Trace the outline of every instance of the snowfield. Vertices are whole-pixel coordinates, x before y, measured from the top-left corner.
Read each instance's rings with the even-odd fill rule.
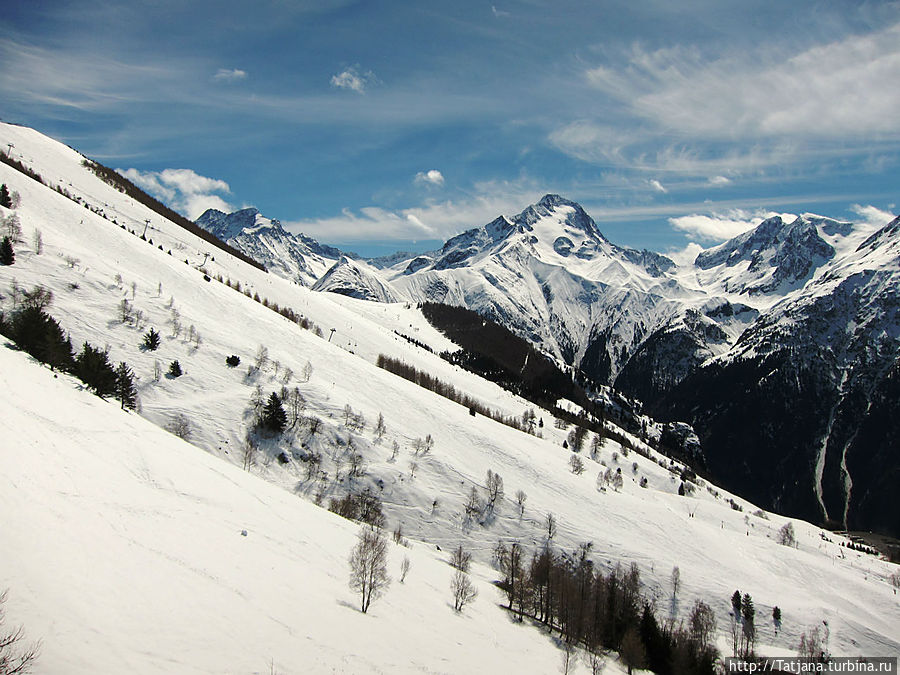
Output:
[[[12,267],[0,267],[0,307],[11,309],[13,281],[26,289],[40,283],[55,293],[49,311],[70,334],[77,350],[84,340],[109,349],[111,362],[127,361],[139,378],[140,416],[99,399],[6,346],[0,347],[0,543],[0,589],[10,587],[9,620],[45,643],[35,672],[235,673],[280,672],[555,672],[562,654],[545,632],[513,623],[503,610],[490,555],[498,540],[521,542],[529,554],[545,543],[544,518],[553,512],[560,526],[551,544],[564,551],[590,540],[599,568],[638,563],[645,595],[655,598],[660,616],[685,620],[697,597],[717,611],[720,647],[726,653],[729,599],[735,588],[752,595],[756,607],[760,654],[794,653],[801,633],[827,620],[833,654],[893,656],[900,653],[900,605],[888,578],[898,567],[839,546],[841,537],[795,520],[798,548],[779,546],[775,536],[788,519],[758,509],[705,483],[691,497],[678,496],[679,481],[662,457],[644,458],[607,440],[595,461],[582,451],[586,473],[573,475],[563,443],[569,429],[556,429],[551,414],[539,410],[541,438],[498,424],[374,366],[379,353],[404,360],[507,415],[521,415],[531,404],[405,340],[409,337],[438,351],[455,348],[410,305],[372,303],[310,290],[231,258],[95,178],[75,151],[25,128],[0,124],[0,146],[12,142],[19,159],[90,206],[77,203],[0,163],[0,180],[22,196],[16,213],[24,232]],[[389,570],[395,582],[364,616],[347,584],[347,559],[359,526],[313,505],[367,487],[382,497],[390,531],[400,524],[412,547],[391,546]],[[300,422],[279,440],[262,443],[254,466],[243,471],[245,441],[257,389],[264,395],[297,386],[305,399],[304,418],[321,420],[317,432]],[[479,597],[459,615],[451,609],[449,551],[460,543],[473,552]],[[502,475],[506,495],[495,515],[482,522],[465,518],[463,506],[473,485],[482,491],[488,469]],[[219,278],[308,318],[320,331],[307,330],[223,283]],[[599,489],[597,477],[608,467],[623,473],[623,490]],[[189,444],[162,429],[181,414],[189,421]],[[159,329],[163,343],[156,352],[139,349],[147,328]],[[347,462],[357,452],[365,459],[364,476],[350,477]],[[682,589],[673,603],[669,579],[674,564],[681,569]],[[404,585],[396,581],[404,554],[411,558],[411,571]],[[430,434],[435,448],[417,456],[412,445]],[[782,628],[776,636],[770,613],[776,604],[783,611]],[[346,423],[345,407],[365,419],[362,430]],[[321,455],[320,474],[308,478],[309,456]],[[176,358],[185,372],[176,379],[164,374]],[[379,440],[372,429],[382,413],[388,432]],[[122,300],[142,316],[122,322]],[[44,250],[38,256],[31,245],[34,231],[40,229]],[[253,372],[260,345],[268,350],[267,362]],[[517,489],[528,494],[521,516],[514,500]],[[242,358],[237,369],[224,365],[231,353]],[[140,238],[147,218],[149,243]]]

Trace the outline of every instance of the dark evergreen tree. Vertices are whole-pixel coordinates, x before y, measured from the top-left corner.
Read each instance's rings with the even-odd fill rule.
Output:
[[[168,372],[169,375],[174,378],[180,377],[183,373],[182,369],[178,360],[173,360],[170,364]]]
[[[0,206],[7,208],[12,208],[12,198],[5,183],[0,186]]]
[[[37,359],[55,369],[66,371],[72,370],[74,363],[71,341],[54,318],[49,315],[39,306],[27,304],[14,314],[4,328],[6,334],[22,349]]]
[[[240,357],[236,355],[231,355],[226,358],[226,365],[232,368],[237,367],[240,363]]]
[[[134,380],[134,374],[130,367],[124,362],[121,362],[116,369],[116,374],[115,393],[116,399],[120,402],[122,409],[136,409],[137,401],[137,392]]]
[[[0,265],[9,266],[14,264],[15,259],[15,255],[11,240],[8,236],[4,236],[0,244]]]
[[[143,337],[142,346],[145,350],[154,351],[160,346],[161,341],[159,332],[151,327]]]
[[[264,432],[275,435],[281,433],[287,425],[287,415],[280,398],[277,393],[272,392],[260,415],[258,426]]]
[[[116,383],[117,379],[116,372],[109,361],[107,352],[98,350],[85,341],[82,351],[75,360],[75,374],[95,393],[102,398],[116,394]]]

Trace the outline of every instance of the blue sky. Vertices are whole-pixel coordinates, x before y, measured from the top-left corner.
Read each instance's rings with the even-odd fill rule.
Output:
[[[741,231],[767,213],[814,212],[846,219],[884,220],[896,210],[900,136],[900,4],[884,2],[631,1],[355,2],[340,0],[58,2],[6,2],[0,30],[0,118],[34,127],[127,174],[191,218],[208,206],[229,210],[250,206],[326,243],[371,254],[426,247],[502,214],[515,214],[550,191],[581,202],[615,243],[666,251],[694,242],[708,245]]]

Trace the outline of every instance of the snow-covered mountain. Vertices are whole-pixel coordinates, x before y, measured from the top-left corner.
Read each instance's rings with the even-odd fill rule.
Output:
[[[898,357],[898,322],[894,309],[898,281],[891,272],[896,235],[890,226],[873,235],[866,227],[810,214],[789,219],[774,215],[746,233],[699,254],[692,264],[680,267],[663,255],[620,247],[609,242],[579,204],[549,194],[514,217],[504,216],[452,238],[437,253],[400,260],[382,270],[342,260],[313,288],[374,300],[432,301],[468,307],[503,324],[562,361],[645,402],[653,414],[693,420],[717,470],[733,490],[746,491],[762,503],[810,518],[833,521],[855,527],[900,532],[900,507],[891,500],[891,485],[900,471],[900,455],[892,444],[896,425],[864,434],[868,446],[850,442],[865,425],[873,397]],[[751,417],[742,413],[745,392],[759,390],[764,373],[752,381],[730,374],[736,363],[747,366],[750,351],[760,362],[782,353],[778,368],[786,385]],[[794,405],[806,405],[816,421],[789,432],[758,434],[760,418],[793,420]],[[848,440],[837,451],[832,419],[850,399],[858,402],[836,420]],[[784,375],[798,370],[819,373],[813,386],[793,386],[804,378]],[[772,479],[767,473],[775,456],[784,470]],[[734,414],[720,417],[723,396]],[[722,383],[706,382],[723,368]],[[690,378],[702,368],[703,387]],[[765,453],[753,449],[761,443],[772,450]],[[715,432],[717,423],[729,432]]]
[[[726,353],[705,363],[655,406],[694,423],[703,442],[714,473],[759,501],[803,516],[897,533],[900,529],[900,509],[895,494],[900,475],[900,397],[896,396],[900,371],[900,219],[895,219],[848,253],[818,267],[812,279],[759,317]]]
[[[320,671],[467,672],[483,667],[548,673],[561,655],[545,632],[513,624],[498,607],[504,597],[492,583],[501,574],[489,566],[498,541],[521,543],[527,559],[545,546],[547,513],[559,523],[550,545],[562,553],[589,541],[596,569],[639,566],[642,593],[675,620],[684,619],[695,601],[704,598],[720,616],[717,642],[725,650],[729,600],[736,587],[753,596],[758,618],[758,649],[768,654],[794,652],[801,633],[828,620],[833,654],[895,654],[900,647],[900,610],[889,582],[894,566],[841,545],[845,538],[759,508],[699,478],[693,494],[678,495],[684,469],[621,428],[592,456],[582,450],[585,474],[571,471],[572,452],[563,448],[572,427],[558,428],[547,411],[538,409],[540,436],[506,426],[375,366],[381,353],[411,365],[506,416],[521,417],[533,404],[436,356],[457,347],[429,324],[413,303],[376,303],[309,289],[221,252],[209,258],[206,243],[96,178],[78,153],[29,129],[0,124],[0,148],[12,143],[18,161],[43,177],[41,182],[0,163],[0,181],[21,197],[17,208],[0,214],[18,217],[21,228],[14,265],[0,267],[0,308],[7,317],[26,290],[41,285],[54,293],[48,310],[80,346],[85,340],[107,349],[111,362],[126,361],[136,372],[143,420],[93,396],[67,374],[56,374],[0,343],[0,514],[0,541],[4,542],[1,586],[11,588],[7,618],[45,643],[36,672],[268,672],[271,657],[280,673]],[[346,582],[346,561],[356,528],[315,507],[367,488],[381,499],[388,525],[413,541],[407,586],[396,580],[404,547],[390,548],[392,586],[367,617],[360,614]],[[246,441],[260,397],[298,390],[298,424],[254,449]],[[461,543],[473,554],[478,601],[459,616],[451,609],[447,552]],[[506,489],[490,519],[476,520],[464,508],[473,488],[483,498],[488,469],[502,476]],[[788,523],[797,531],[797,547],[779,546],[777,533]],[[162,334],[158,350],[141,349],[142,337],[151,326]],[[606,469],[623,475],[621,490],[603,487]],[[674,565],[680,566],[681,588],[673,603],[669,578]],[[779,631],[767,618],[777,604],[784,614]],[[163,375],[174,359],[182,365],[181,377]],[[241,358],[238,369],[225,364],[231,354]],[[380,414],[386,425],[381,436],[374,430]],[[173,428],[191,444],[157,428]],[[431,436],[428,453],[418,441]]]
[[[407,299],[378,276],[377,270],[371,267],[363,261],[356,261],[342,255],[339,260],[319,279],[313,284],[312,289],[316,291],[325,291],[360,299],[388,303],[398,302]]]
[[[228,214],[214,209],[208,209],[195,221],[198,225],[263,265],[272,272],[305,286],[311,286],[344,254],[338,249],[320,244],[312,238],[287,232],[276,219],[268,219],[252,207]]]

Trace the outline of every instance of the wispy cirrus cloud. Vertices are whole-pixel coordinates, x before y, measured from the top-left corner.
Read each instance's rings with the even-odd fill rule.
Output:
[[[163,201],[170,207],[192,219],[199,217],[206,209],[213,208],[229,213],[234,208],[220,195],[230,194],[231,190],[227,182],[203,176],[189,169],[166,169],[162,171],[141,171],[132,168],[125,170],[117,169],[118,172],[144,190]]]
[[[241,69],[230,69],[220,68],[213,76],[212,80],[219,82],[234,82],[246,79],[248,75],[246,71]]]
[[[896,218],[896,215],[891,212],[880,209],[872,205],[866,205],[854,204],[850,206],[850,211],[858,215],[861,219],[863,224],[872,227],[880,228],[887,224]],[[892,204],[888,208],[894,208]]]
[[[744,136],[763,137],[795,133],[804,137],[854,137],[868,133],[900,133],[900,119],[893,113],[900,104],[900,90],[883,85],[900,79],[900,23],[881,30],[811,47],[800,52],[771,50],[767,44],[753,59],[744,54],[727,54],[711,60],[696,47],[666,48],[648,52],[635,45],[623,70],[603,66],[587,70],[586,79],[593,87],[624,102],[631,110],[649,120],[685,133],[731,139]]]
[[[797,50],[764,44],[749,59],[746,51],[710,55],[695,44],[648,50],[636,43],[621,58],[583,70],[585,81],[601,98],[605,117],[576,119],[550,132],[549,142],[570,156],[593,163],[709,177],[710,186],[726,186],[735,172],[751,172],[798,164],[811,158],[876,154],[887,144],[894,147],[900,142],[900,117],[893,113],[900,107],[900,88],[884,86],[886,82],[900,81],[900,22],[880,29]]]
[[[291,231],[303,233],[325,242],[360,241],[435,239],[445,240],[467,229],[484,225],[502,214],[516,214],[540,198],[541,193],[529,179],[514,181],[488,181],[476,184],[470,192],[454,198],[440,201],[428,201],[421,205],[398,209],[389,209],[372,206],[356,210],[344,208],[340,215],[326,218],[295,221],[282,224]]]

